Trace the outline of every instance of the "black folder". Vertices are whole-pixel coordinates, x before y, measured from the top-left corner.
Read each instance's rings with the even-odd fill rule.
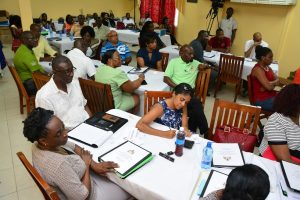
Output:
[[[85,123],[107,131],[111,131],[114,133],[125,124],[129,121],[128,120],[120,117],[105,113],[101,112],[97,113],[93,116],[85,121]],[[112,117],[110,118],[113,120],[108,120],[108,119],[104,117],[108,115]]]

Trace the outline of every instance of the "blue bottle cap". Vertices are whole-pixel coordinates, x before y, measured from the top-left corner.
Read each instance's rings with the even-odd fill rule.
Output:
[[[212,142],[207,142],[207,147],[211,147],[212,146]]]

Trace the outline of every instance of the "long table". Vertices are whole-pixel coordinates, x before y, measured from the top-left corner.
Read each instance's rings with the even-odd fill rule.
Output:
[[[175,150],[175,138],[171,139],[167,139],[138,132],[133,141],[142,147],[152,152],[155,156],[153,160],[135,172],[125,179],[120,179],[115,173],[108,173],[108,178],[117,184],[139,200],[147,199],[156,200],[166,199],[175,200],[185,200],[192,199],[193,190],[199,176],[203,173],[207,173],[207,171],[203,171],[200,166],[200,161],[202,157],[202,150],[208,141],[202,138],[197,135],[193,135],[190,139],[195,140],[195,145],[191,150],[185,149],[182,157],[175,157],[175,162],[171,162],[157,155],[160,151],[164,153]],[[284,181],[278,162],[268,160],[250,153],[243,152],[246,163],[250,163],[255,164],[261,167],[268,173],[271,184],[270,192],[267,200],[283,200],[295,198],[299,198],[300,195],[288,189]],[[70,139],[72,141],[90,151],[93,155],[93,160],[98,161],[98,157],[113,148],[125,141],[131,133],[140,117],[128,113],[117,109],[114,109],[107,112],[111,114],[128,119],[128,122],[120,129],[112,135],[110,139],[96,149],[77,142]],[[152,126],[164,130],[168,130],[168,127],[153,122]],[[289,197],[284,197],[280,188],[280,183],[284,189],[287,190]]]
[[[139,44],[139,40],[138,40],[140,32],[136,32],[131,30],[124,29],[120,30],[113,28],[111,28],[111,30],[115,30],[118,34],[118,37],[120,41],[131,44],[135,44],[137,45]],[[170,35],[165,35],[163,36],[159,36],[163,43],[167,46],[171,45],[171,42]]]
[[[209,52],[205,52],[204,50],[204,60],[210,62],[214,63],[218,65],[219,65],[220,58],[221,52],[213,51]],[[242,75],[242,79],[245,80],[247,80],[247,76],[250,74],[252,69],[257,62],[255,62],[250,59],[245,58]],[[160,52],[164,52],[169,53],[169,60],[173,59],[174,58],[179,57],[179,51],[178,46],[174,45],[173,45],[160,49]],[[274,72],[274,73],[278,75],[279,67],[277,63],[272,63],[270,66]]]
[[[148,70],[145,74],[145,79],[147,83],[147,85],[142,85],[137,89],[136,89],[135,93],[139,95],[140,101],[140,106],[139,111],[136,115],[143,116],[144,114],[144,91],[148,90],[149,91],[166,91],[170,90],[169,86],[165,83],[164,84],[163,79],[164,73],[159,71],[153,70]],[[126,72],[128,76],[131,81],[135,80],[138,78],[138,74],[128,74],[127,72],[131,70],[134,67],[122,65],[120,68],[125,72]],[[40,62],[40,63],[47,73],[52,73],[52,67],[50,63],[51,62]],[[100,62],[102,61],[97,60],[93,60],[94,65],[98,67],[100,67],[104,64]]]

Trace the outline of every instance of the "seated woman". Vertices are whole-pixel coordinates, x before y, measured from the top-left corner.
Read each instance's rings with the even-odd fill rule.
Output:
[[[177,41],[173,33],[173,30],[169,23],[169,20],[167,16],[164,16],[162,20],[162,22],[159,26],[160,29],[166,29],[166,33],[170,35],[171,43],[172,45],[176,45],[180,46],[180,45]]]
[[[157,45],[156,39],[153,37],[147,37],[146,40],[146,48],[141,48],[137,53],[137,66],[140,67],[145,67],[145,66],[156,69],[162,71],[162,57],[159,51],[156,49]]]
[[[273,59],[273,54],[270,48],[260,46],[257,46],[255,51],[258,62],[253,68],[251,72],[251,79],[253,91],[253,98],[256,106],[261,106],[262,109],[271,111],[274,99],[275,95],[276,97],[277,92],[273,90],[275,87],[279,82],[279,80],[276,75],[269,66],[272,63]]]
[[[154,30],[154,25],[152,21],[147,21],[143,26],[139,36],[139,41],[141,49],[142,48],[146,48],[146,38],[150,37],[154,37],[156,40],[157,44],[157,48],[158,50],[165,47],[166,46],[161,40],[157,33]]]
[[[175,136],[176,130],[172,130],[170,128],[177,129],[183,126],[187,136],[191,136],[191,133],[188,128],[187,109],[187,104],[191,99],[193,95],[193,89],[188,83],[182,83],[177,85],[174,89],[172,97],[161,101],[155,104],[148,113],[139,120],[136,126],[139,130],[145,133],[162,137],[168,138],[172,138]],[[151,127],[150,124],[154,121],[169,127],[171,130],[166,131],[159,130]]]
[[[270,183],[268,175],[264,170],[257,166],[252,164],[246,164],[236,168],[231,171],[228,177],[226,184],[225,189],[216,191],[209,194],[205,197],[198,200],[233,200],[231,199],[238,200],[265,200],[270,192]]]
[[[73,17],[69,14],[66,16],[66,21],[64,27],[66,30],[66,34],[69,35],[72,27],[74,23]]]
[[[259,148],[260,153],[265,157],[274,160],[286,160],[284,161],[300,164],[300,129],[299,125],[300,119],[300,85],[296,84],[291,84],[286,86],[279,92],[275,98],[274,102],[273,109],[276,112],[270,116],[264,128],[264,137],[261,144]]]
[[[132,109],[133,113],[137,113],[139,106],[139,96],[133,92],[138,88],[139,88],[144,79],[144,74],[139,75],[139,78],[134,81],[130,81],[126,73],[122,70],[116,68],[121,66],[121,58],[117,50],[109,50],[103,54],[101,62],[105,64],[97,69],[95,77],[95,81],[105,84],[110,84],[113,96],[115,108],[123,110],[128,111]]]
[[[32,161],[34,166],[46,182],[57,192],[60,199],[75,199],[79,200],[90,199],[127,199],[130,195],[123,190],[118,186],[111,182],[104,176],[106,172],[111,172],[114,168],[119,166],[115,163],[111,162],[105,162],[97,163],[92,160],[92,155],[87,151],[73,143],[68,141],[68,130],[65,129],[64,125],[60,119],[54,115],[52,111],[41,108],[35,108],[24,122],[24,127],[23,131],[24,135],[30,142],[34,143],[32,151]],[[97,174],[102,175],[102,176],[95,175]]]
[[[17,50],[22,43],[21,40],[21,36],[23,31],[22,26],[21,20],[20,16],[16,15],[13,15],[9,17],[10,29],[13,39],[12,44],[12,48],[11,48],[14,53],[16,53]]]
[[[98,48],[99,44],[100,44],[98,39],[95,39],[95,33],[94,29],[90,26],[85,26],[80,30],[80,34],[81,36],[88,46],[87,53],[86,51],[86,56],[93,58],[96,54],[96,52]]]

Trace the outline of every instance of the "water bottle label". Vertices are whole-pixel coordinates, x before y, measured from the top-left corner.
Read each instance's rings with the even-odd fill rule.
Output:
[[[182,140],[178,139],[176,141],[176,145],[184,145],[184,141],[186,140]]]

